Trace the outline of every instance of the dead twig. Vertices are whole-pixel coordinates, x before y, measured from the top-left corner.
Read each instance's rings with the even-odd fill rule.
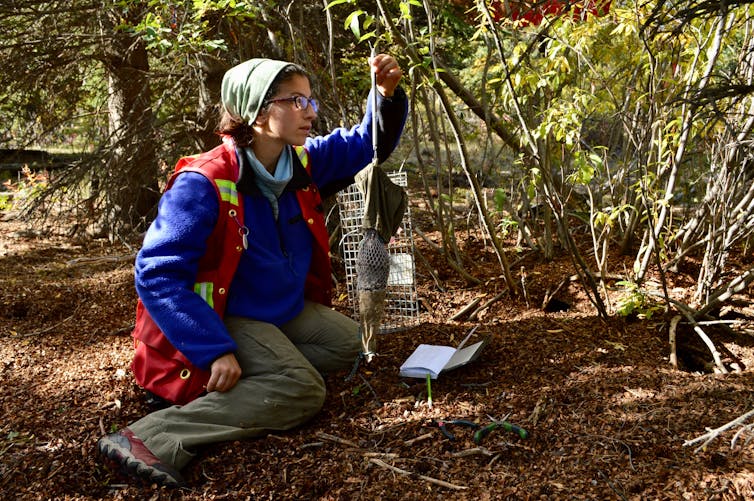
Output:
[[[462,309],[449,319],[453,321],[456,321],[462,318],[478,305],[481,300],[481,297],[477,297],[468,304]]]
[[[575,274],[565,278],[556,286],[555,290],[551,292],[548,290],[545,294],[542,304],[542,309],[544,309],[552,298],[558,293],[563,286],[579,279],[579,274]]]
[[[332,435],[323,432],[319,432],[315,435],[319,438],[337,443],[343,445],[345,445],[356,448],[359,448],[359,445],[351,441]]]
[[[202,476],[207,479],[214,482],[215,481],[217,481],[217,478],[210,475],[209,475],[204,467],[202,467]]]
[[[700,446],[695,449],[694,452],[698,452],[706,448],[709,443],[716,438],[723,432],[741,424],[754,414],[754,408],[744,414],[716,429],[712,429],[706,428],[708,432],[694,439],[685,441],[682,446],[689,446],[700,442],[704,442]],[[733,447],[735,443],[736,437],[734,437],[734,440],[730,447]]]
[[[422,441],[431,438],[433,435],[432,431],[428,433],[424,434],[414,438],[404,441],[404,445],[409,446],[410,446],[420,441]]]
[[[362,374],[358,374],[363,382],[370,391],[371,392],[378,407],[379,407],[383,406],[377,394],[374,389],[371,385]]]
[[[497,462],[502,456],[502,453],[498,453],[491,459],[487,465],[487,466],[490,470],[496,461]]]
[[[109,333],[108,336],[116,336],[130,333],[134,330],[135,326],[135,323],[131,323],[130,325],[117,329]]]
[[[615,494],[619,496],[621,500],[627,501],[627,499],[625,495],[621,492],[619,492],[613,484],[613,483],[610,479],[602,470],[598,470],[598,472]]]
[[[47,476],[47,480],[50,480],[68,464],[64,463],[57,468],[53,471]]]
[[[299,449],[303,449],[312,448],[322,447],[324,444],[324,442],[310,442],[312,443],[307,443],[300,446]]]
[[[435,250],[446,258],[446,263],[464,279],[468,284],[475,285],[480,283],[479,279],[470,275],[468,272],[463,269],[462,265],[447,254],[439,245],[434,242],[418,228],[414,225],[413,232],[419,236]],[[433,268],[429,267],[430,271]]]
[[[388,464],[377,458],[371,458],[369,462],[398,474],[418,478],[433,484],[455,490],[465,490],[469,487],[457,485],[427,476],[414,473]]]
[[[439,291],[444,292],[447,290],[442,286],[438,277],[428,260],[418,248],[415,248],[414,251],[415,255],[419,257],[424,264]]]
[[[720,373],[725,374],[729,372],[723,364],[718,350],[713,342],[699,325],[693,317],[689,316],[687,318],[693,326],[694,331],[706,345],[712,356],[716,367]]]
[[[290,440],[289,438],[278,435],[276,435],[271,433],[266,435],[266,438],[271,439],[278,440],[284,442],[289,442]]]
[[[452,456],[457,458],[477,455],[488,456],[492,456],[493,454],[491,451],[483,447],[476,447],[474,448],[468,449],[452,453]]]
[[[370,452],[366,452],[365,454],[364,452],[364,457],[371,458],[380,458],[380,457],[388,459],[396,459],[399,457],[398,454],[392,453]]]
[[[80,308],[79,304],[74,311],[73,314],[57,323],[43,329],[29,333],[23,334],[19,334],[18,337],[31,337],[46,333],[62,325],[75,317],[78,312]]]
[[[735,449],[737,442],[741,435],[747,432],[751,432],[752,429],[754,429],[754,422],[753,424],[749,424],[740,428],[736,433],[731,441],[731,449]],[[746,438],[744,445],[748,444],[751,438]]]
[[[481,312],[488,308],[489,306],[503,297],[508,293],[509,289],[506,288],[491,299],[483,304],[473,312],[469,316],[469,320],[475,320]]]

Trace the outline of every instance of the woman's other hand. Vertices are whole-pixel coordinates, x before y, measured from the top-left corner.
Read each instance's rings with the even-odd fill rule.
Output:
[[[233,353],[228,353],[216,359],[212,364],[210,378],[206,387],[207,392],[217,391],[222,392],[228,391],[234,387],[238,381],[241,375],[241,369],[236,358]]]

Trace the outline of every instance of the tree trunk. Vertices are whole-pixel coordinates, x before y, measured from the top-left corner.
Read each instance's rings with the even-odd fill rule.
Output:
[[[119,21],[114,11],[103,13],[101,22],[104,33],[113,33],[110,44],[105,51],[104,62],[108,81],[109,145],[108,164],[96,175],[106,199],[106,210],[101,219],[104,229],[111,238],[136,230],[143,231],[153,217],[160,194],[158,183],[159,168],[156,154],[157,148],[151,104],[148,55],[143,41],[124,31],[116,31],[115,26]],[[137,9],[128,12],[131,23],[137,22],[140,14]]]
[[[228,67],[227,62],[217,57],[205,54],[199,54],[197,73],[199,86],[198,101],[198,106],[196,115],[197,125],[195,134],[197,151],[207,151],[220,144],[220,138],[215,132],[219,115],[218,104],[220,100],[220,91],[222,79]]]

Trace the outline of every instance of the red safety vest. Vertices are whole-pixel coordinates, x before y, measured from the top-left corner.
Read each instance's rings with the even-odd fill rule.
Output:
[[[207,301],[220,317],[224,317],[228,291],[244,248],[243,241],[245,236],[243,198],[236,190],[239,168],[233,141],[226,138],[221,145],[207,152],[179,159],[165,190],[170,188],[179,173],[190,171],[201,173],[214,183],[219,202],[219,218],[210,237],[207,251],[200,261],[194,291]],[[140,300],[137,300],[136,325],[133,333],[135,349],[132,368],[136,380],[141,386],[169,402],[182,405],[201,395],[205,391],[210,372],[196,367],[179,350],[174,347],[156,324]],[[329,242],[319,189],[312,183],[296,193],[303,217],[312,232],[315,242],[311,265],[305,283],[305,298],[330,306],[332,290]],[[305,148],[295,147],[296,154],[304,168],[310,173],[309,156]]]

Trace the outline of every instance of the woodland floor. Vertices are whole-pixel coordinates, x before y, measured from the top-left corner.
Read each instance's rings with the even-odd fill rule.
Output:
[[[450,320],[476,298],[491,299],[505,287],[497,257],[473,233],[459,232],[461,250],[472,258],[470,272],[483,280],[481,286],[466,286],[420,238],[415,243],[425,260],[417,259],[417,287],[423,308],[418,325],[379,337],[380,356],[347,382],[345,372],[326,375],[329,396],[321,413],[305,426],[252,441],[216,444],[201,450],[184,472],[190,487],[179,491],[135,484],[103,465],[94,448],[103,433],[121,428],[148,412],[143,395],[130,376],[131,338],[135,298],[132,275],[133,247],[110,243],[51,234],[40,236],[5,212],[0,225],[0,499],[189,499],[427,500],[432,499],[754,499],[754,448],[745,432],[732,448],[731,441],[740,427],[727,431],[700,451],[683,444],[754,409],[754,337],[726,338],[721,331],[708,330],[723,351],[726,363],[737,362],[742,371],[721,375],[687,365],[685,370],[673,370],[668,363],[668,318],[658,315],[646,321],[616,316],[601,322],[578,282],[568,283],[556,296],[571,306],[567,311],[548,313],[540,307],[544,296],[575,271],[566,255],[547,263],[534,253],[506,248],[517,281],[525,271],[525,294],[503,296],[475,319]],[[397,369],[418,343],[455,345],[476,325],[473,339],[490,338],[479,360],[441,377],[431,385],[435,404],[429,409],[424,380],[399,378]],[[460,418],[485,423],[507,415],[531,434],[526,440],[497,429],[480,445],[473,443],[471,430],[455,428],[456,441],[445,438],[432,420]],[[667,278],[675,299],[689,300],[696,274],[691,270]],[[705,354],[688,326],[679,325],[679,338],[687,340],[679,356],[690,365],[691,354]],[[632,263],[614,260],[609,271],[622,274]],[[417,224],[428,236],[436,236],[427,225]],[[350,311],[341,299],[335,308]],[[404,476],[387,465],[412,473]],[[439,281],[429,274],[429,262]]]

